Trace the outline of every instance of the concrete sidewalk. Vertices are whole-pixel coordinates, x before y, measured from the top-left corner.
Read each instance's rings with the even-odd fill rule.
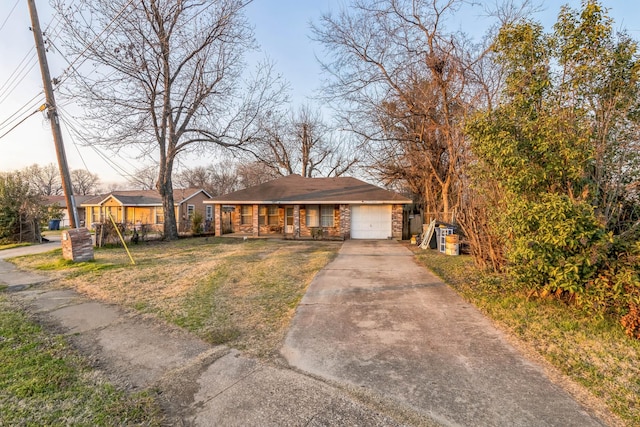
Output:
[[[395,400],[399,406],[408,407],[445,425],[478,426],[600,426],[605,424],[582,407],[567,393],[547,378],[541,367],[527,360],[508,344],[500,332],[480,313],[427,270],[416,263],[411,252],[395,241],[352,241],[345,242],[337,258],[316,276],[299,306],[282,352],[291,365],[316,376],[359,387]]]
[[[6,259],[20,256],[31,255],[50,251],[61,248],[61,243],[58,237],[56,240],[52,240],[46,243],[29,245],[30,246],[24,246],[8,249],[0,250],[0,259]]]

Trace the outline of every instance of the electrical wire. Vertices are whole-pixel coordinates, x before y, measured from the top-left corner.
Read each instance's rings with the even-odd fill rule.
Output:
[[[0,123],[0,131],[10,125],[14,117],[23,114],[23,110],[32,108],[43,103],[45,99],[43,92],[39,92],[22,106],[14,113],[6,119]],[[33,101],[39,98],[40,98],[36,105]]]
[[[39,112],[43,111],[46,107],[47,106],[43,104],[40,108],[34,111],[27,116],[25,117],[6,132],[4,134],[0,135],[0,139],[4,138],[7,135],[21,124],[23,123],[29,118]]]
[[[24,65],[29,67],[24,71],[23,71],[21,76],[16,76],[16,79],[19,79],[9,83],[14,86],[8,88],[6,92],[0,95],[0,103],[4,102],[19,86],[24,80],[35,66],[38,64],[38,60],[34,55],[30,61],[31,62]]]
[[[118,13],[101,32],[94,37],[94,38],[84,49],[70,65],[65,69],[57,80],[57,86],[62,85],[69,77],[69,70],[73,70],[76,71],[74,67],[77,61],[84,57],[84,55],[99,39],[109,28],[113,26],[120,17],[126,10],[135,0],[130,0]],[[86,56],[77,66],[81,66],[88,58]],[[109,36],[115,29],[114,27],[109,33]]]
[[[31,71],[38,63],[37,55],[35,51],[35,44],[27,52],[8,78],[4,82],[0,88],[0,103],[4,102],[23,81],[28,76]],[[48,32],[51,30],[55,34],[59,29],[61,21],[58,17],[52,17],[44,32]]]
[[[79,131],[77,126],[73,122],[73,116],[69,114],[65,111],[58,108],[61,122],[64,123],[68,134],[76,147],[85,167],[88,171],[88,168],[82,156],[79,151],[78,144],[76,143],[76,139],[84,140],[85,146],[89,146],[104,162],[120,176],[124,179],[130,182],[134,180],[135,174],[131,173],[121,166],[116,163],[112,158],[104,153],[94,144],[89,143],[84,137],[81,131]],[[122,160],[126,160],[124,158],[120,157]]]
[[[35,46],[32,46],[28,51],[14,70],[0,87],[0,95],[4,91],[8,84],[13,80],[15,76],[23,65],[25,61],[29,60],[30,61],[37,56],[35,53]]]
[[[15,4],[14,5],[8,15],[5,19],[0,26],[0,33],[4,27],[13,13],[20,1],[21,0],[16,0]]]

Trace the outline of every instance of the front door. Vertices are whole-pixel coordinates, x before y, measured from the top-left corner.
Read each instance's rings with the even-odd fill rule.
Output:
[[[293,234],[294,232],[294,208],[292,207],[286,207],[285,222],[285,233],[288,234]]]

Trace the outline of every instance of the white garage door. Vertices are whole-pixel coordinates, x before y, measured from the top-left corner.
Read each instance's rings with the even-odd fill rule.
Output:
[[[391,205],[358,205],[352,206],[351,213],[351,238],[356,239],[386,239],[392,235],[392,209]]]

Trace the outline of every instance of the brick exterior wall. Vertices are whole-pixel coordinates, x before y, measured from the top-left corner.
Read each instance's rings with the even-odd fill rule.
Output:
[[[312,229],[322,228],[322,234],[321,238],[328,239],[343,239],[343,235],[341,227],[342,226],[341,219],[340,209],[333,205],[333,227],[308,227],[306,224],[306,205],[300,205],[299,222],[299,233],[298,237],[311,239],[313,238]],[[321,213],[320,209],[318,213],[319,217],[319,221],[321,222]],[[317,205],[321,207],[323,205]]]

